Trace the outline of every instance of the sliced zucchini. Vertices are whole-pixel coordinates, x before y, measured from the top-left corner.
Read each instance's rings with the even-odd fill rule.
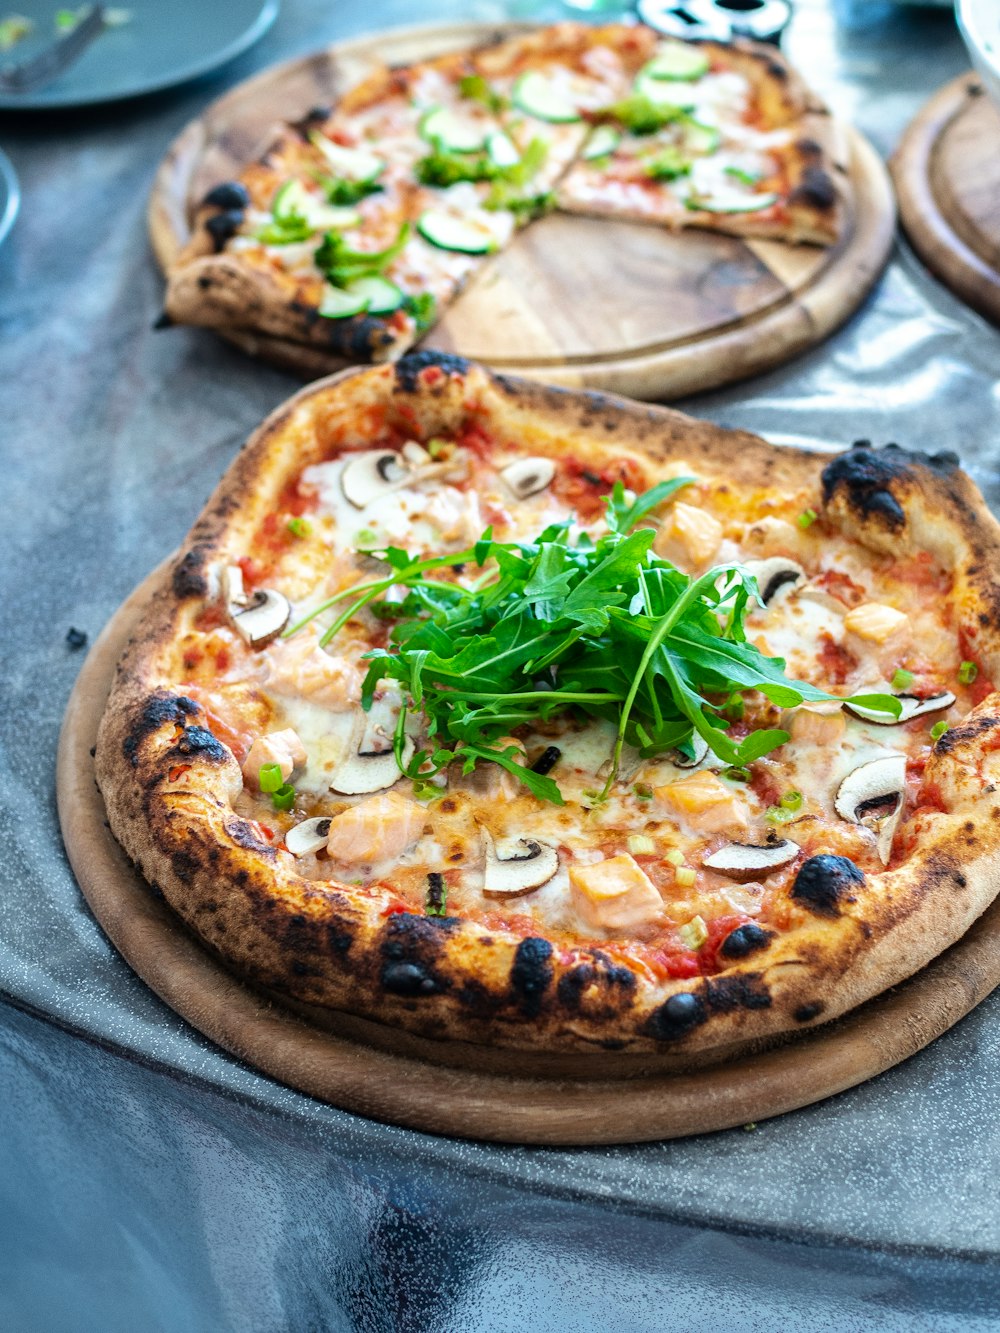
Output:
[[[668,106],[675,108],[680,112],[691,112],[697,103],[683,84],[660,79],[649,73],[647,65],[636,77],[633,86],[633,94],[645,98],[658,107]]]
[[[349,284],[345,290],[348,294],[366,299],[366,311],[371,314],[385,314],[392,313],[402,305],[404,298],[403,292],[392,282],[382,277],[373,275],[369,277],[359,278]]]
[[[329,283],[325,283],[321,300],[318,310],[319,315],[333,319],[348,318],[365,312],[368,308],[368,298],[363,294],[336,287]]]
[[[482,127],[444,107],[434,107],[427,111],[420,120],[419,131],[424,139],[450,152],[463,153],[478,152],[484,148],[485,136]]]
[[[501,131],[497,131],[488,135],[486,141],[486,151],[491,161],[500,168],[506,168],[518,165],[521,160],[521,156],[517,148],[508,135]]]
[[[312,131],[309,136],[311,143],[323,153],[335,176],[354,182],[365,183],[375,180],[385,168],[385,160],[364,149],[350,148],[337,144],[318,131]]]
[[[497,241],[487,227],[471,219],[464,218],[439,210],[426,210],[417,222],[418,232],[432,244],[441,249],[469,254],[485,254],[497,249]]]
[[[616,149],[621,140],[621,133],[611,125],[604,124],[596,127],[588,139],[581,156],[588,161],[609,155]]]
[[[578,109],[566,90],[538,71],[530,71],[521,75],[515,83],[512,92],[512,100],[521,110],[539,119],[554,123],[573,123],[581,119]]]
[[[765,193],[742,198],[732,197],[715,200],[690,194],[685,200],[685,207],[693,211],[703,211],[715,214],[743,214],[763,211],[770,208],[779,201],[778,193]]]
[[[644,67],[655,79],[685,81],[696,80],[708,72],[710,66],[708,58],[700,48],[677,41],[670,41],[662,44],[651,61]]]
[[[716,151],[721,141],[719,129],[690,118],[686,123],[684,129],[684,140],[685,148],[688,152],[699,155],[706,155]]]
[[[307,191],[300,181],[292,179],[285,182],[276,193],[272,202],[272,212],[277,222],[286,221],[295,216],[300,217],[316,231],[325,230],[340,230],[355,226],[361,221],[361,216],[355,209],[338,207],[329,204]]]

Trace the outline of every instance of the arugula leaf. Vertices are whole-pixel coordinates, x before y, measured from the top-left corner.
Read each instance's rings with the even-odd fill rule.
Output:
[[[394,243],[380,251],[360,251],[351,248],[341,234],[332,230],[326,232],[322,242],[315,252],[314,259],[317,266],[334,286],[342,287],[361,277],[379,276],[406,245],[410,231],[409,223],[405,222],[401,225]]]
[[[402,759],[407,711],[418,710],[431,746],[416,753],[403,771],[422,784],[456,761],[468,771],[478,762],[499,763],[541,799],[563,803],[556,781],[527,769],[517,748],[497,743],[517,726],[541,724],[568,712],[611,722],[617,734],[603,796],[612,790],[626,744],[647,758],[690,745],[696,732],[726,764],[744,768],[788,740],[788,732],[775,728],[755,730],[737,740],[729,730],[742,715],[742,694],[754,690],[783,707],[838,697],[785,675],[783,659],[768,657],[746,639],[744,616],[759,601],[756,580],[741,564],[717,566],[694,580],[653,552],[654,529],[634,526],[693,480],[685,477],[667,480],[631,500],[620,483],[606,499],[608,531],[597,538],[574,532],[568,520],[550,525],[531,542],[498,542],[490,529],[468,550],[421,559],[396,546],[366,552],[387,565],[387,574],[340,591],[283,633],[292,635],[316,616],[336,612],[319,641],[326,645],[350,619],[369,611],[391,625],[389,646],[369,651],[361,705],[369,710],[381,681],[397,681],[405,701],[396,735],[397,763]],[[854,701],[898,717],[900,701],[885,695],[861,695]],[[468,582],[457,581],[462,566],[481,570]],[[392,587],[395,601],[383,600]]]
[[[636,135],[645,135],[654,133],[672,123],[683,122],[689,118],[688,113],[683,107],[667,103],[655,102],[643,95],[632,95],[609,106],[602,114],[607,118],[614,120]]]
[[[459,93],[465,98],[479,102],[495,113],[502,111],[509,105],[507,99],[492,89],[485,78],[478,74],[470,74],[462,77],[459,83]]]

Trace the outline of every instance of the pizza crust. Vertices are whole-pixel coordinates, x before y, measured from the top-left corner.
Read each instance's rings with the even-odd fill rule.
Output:
[[[213,565],[239,552],[290,476],[323,455],[332,426],[378,411],[431,433],[448,433],[473,409],[510,438],[572,441],[577,457],[602,456],[610,449],[727,472],[734,485],[790,487],[823,483],[826,517],[875,550],[938,552],[956,568],[955,610],[990,678],[1000,672],[998,527],[952,455],[923,456],[862,446],[831,460],[827,456],[770,446],[758,437],[601,394],[572,392],[496,376],[459,359],[425,353],[388,366],[338,376],[305,389],[270,416],[232,465],[189,536],[160,598],[122,658],[99,734],[95,770],[114,834],[144,875],[207,946],[252,982],[325,1012],[344,1011],[415,1039],[591,1062],[622,1058],[622,1068],[681,1067],[727,1056],[834,1018],[916,972],[963,933],[1000,891],[1000,746],[1000,695],[992,694],[936,745],[928,770],[943,807],[916,810],[899,835],[912,849],[904,863],[826,902],[800,927],[711,977],[651,983],[592,945],[557,951],[541,935],[525,939],[469,921],[385,910],[378,891],[307,880],[231,806],[243,780],[233,753],[211,733],[203,708],[176,686],[176,642],[210,590]],[[197,774],[196,788],[175,779],[181,764]]]

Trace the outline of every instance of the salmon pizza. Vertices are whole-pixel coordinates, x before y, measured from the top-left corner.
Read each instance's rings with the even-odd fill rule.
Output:
[[[95,767],[114,835],[187,926],[240,975],[293,1002],[354,1015],[423,1038],[577,1057],[614,1052],[683,1063],[713,1058],[832,1019],[912,974],[964,933],[1000,889],[999,528],[953,454],[928,456],[863,441],[835,456],[780,447],[670,411],[498,377],[457,358],[423,353],[316,383],[278,410],[247,443],[194,527],[122,658],[98,738]]]
[[[247,166],[238,180],[216,182],[195,211],[191,240],[167,275],[166,320],[300,344],[356,361],[393,359],[430,328],[467,281],[527,223],[551,209],[827,245],[843,231],[848,189],[843,147],[829,114],[772,47],[666,40],[644,26],[563,23],[408,66],[378,69],[337,103],[281,128],[261,158]]]

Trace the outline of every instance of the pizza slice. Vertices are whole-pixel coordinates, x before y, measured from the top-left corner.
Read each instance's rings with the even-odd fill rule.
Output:
[[[831,117],[777,53],[741,44],[685,43],[673,40],[662,43],[634,77],[628,96],[597,110],[591,117],[596,123],[577,161],[559,187],[558,204],[563,210],[659,223],[674,227],[695,227],[816,244],[832,244],[842,232],[848,190],[844,149]]]

